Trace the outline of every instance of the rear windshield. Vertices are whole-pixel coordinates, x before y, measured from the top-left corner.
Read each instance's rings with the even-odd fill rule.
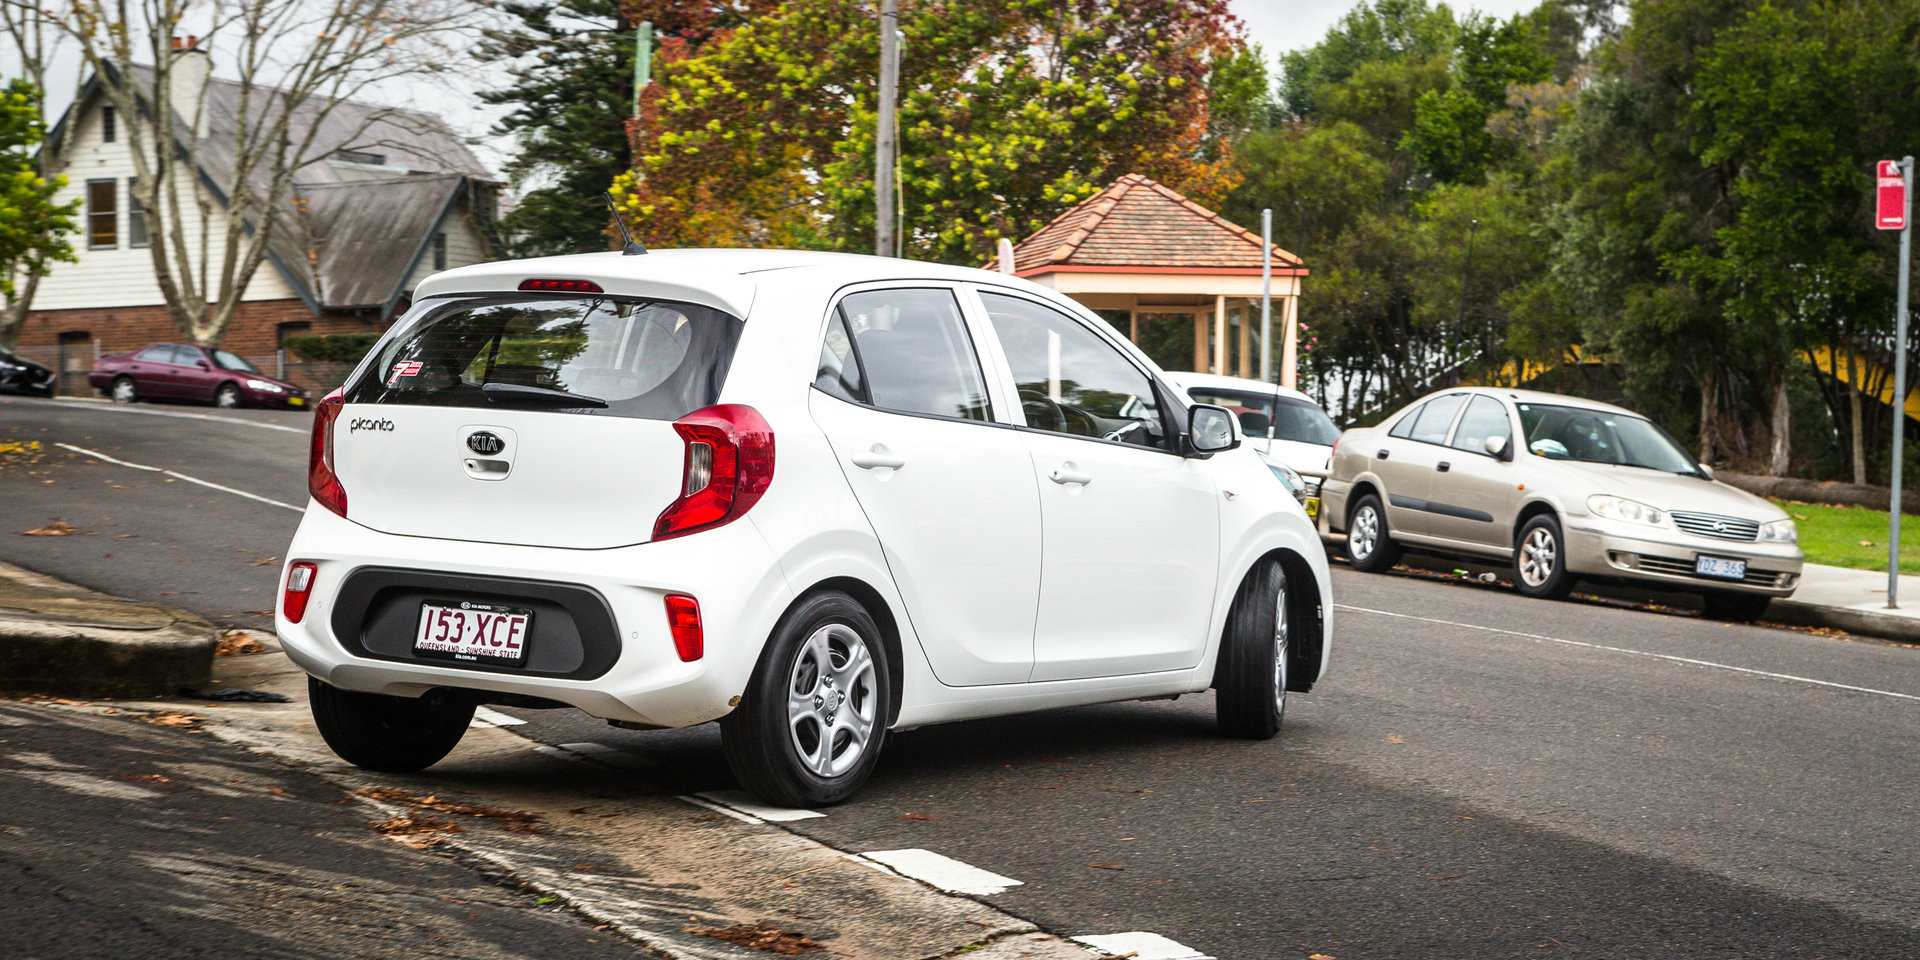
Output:
[[[625,298],[510,294],[424,301],[397,324],[395,335],[381,343],[373,363],[343,392],[347,402],[536,409],[670,421],[716,402],[743,325],[739,320],[717,309],[685,302]]]
[[[1244,434],[1265,439],[1271,429],[1274,439],[1329,446],[1338,438],[1339,432],[1326,414],[1312,403],[1274,394],[1193,387],[1188,393],[1195,401],[1223,406],[1235,413],[1241,422]]]

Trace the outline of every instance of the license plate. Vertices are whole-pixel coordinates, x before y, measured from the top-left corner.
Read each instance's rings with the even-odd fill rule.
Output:
[[[292,397],[287,400],[288,406],[297,407],[303,406],[305,402],[304,398],[298,397]]]
[[[450,602],[423,602],[413,649],[419,654],[472,662],[479,661],[518,663],[523,660],[533,612],[529,608],[480,603]]]
[[[1311,496],[1306,499],[1304,504],[1306,515],[1311,519],[1317,519],[1320,507],[1320,498]]]
[[[1697,556],[1696,561],[1696,573],[1699,575],[1734,580],[1743,580],[1746,572],[1746,564],[1745,560],[1721,558],[1708,556]]]

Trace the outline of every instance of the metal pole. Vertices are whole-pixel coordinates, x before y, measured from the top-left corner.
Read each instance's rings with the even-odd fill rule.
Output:
[[[878,115],[876,121],[876,164],[875,168],[876,214],[875,253],[880,256],[890,256],[894,253],[895,205],[895,105],[898,71],[897,0],[882,0],[880,19],[880,63]]]
[[[1913,170],[1914,157],[1908,155],[1900,161],[1905,197],[1904,224],[1901,233],[1897,291],[1895,378],[1893,402],[1893,439],[1891,476],[1888,593],[1887,608],[1897,609],[1902,500],[1902,474],[1906,409],[1906,367],[1908,327],[1909,281]]]
[[[639,117],[641,113],[641,100],[643,92],[650,82],[651,52],[653,37],[653,25],[649,21],[640,23],[636,30],[633,116]]]
[[[1271,271],[1271,209],[1267,208],[1262,210],[1262,292],[1260,318],[1261,322],[1261,380],[1272,383],[1271,316],[1271,298],[1270,293]]]

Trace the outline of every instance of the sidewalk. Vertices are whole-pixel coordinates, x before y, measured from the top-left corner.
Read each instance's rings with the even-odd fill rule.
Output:
[[[183,687],[197,687],[209,681],[219,633],[209,623],[190,613],[164,606],[115,598],[0,562],[0,694],[38,694],[80,697],[143,697],[172,695]]]
[[[1771,603],[1766,619],[1790,624],[1832,627],[1859,634],[1906,642],[1920,642],[1920,576],[1901,575],[1898,591],[1901,606],[1897,609],[1887,609],[1888,578],[1885,571],[1870,571],[1806,563],[1796,592],[1788,599],[1778,599]]]

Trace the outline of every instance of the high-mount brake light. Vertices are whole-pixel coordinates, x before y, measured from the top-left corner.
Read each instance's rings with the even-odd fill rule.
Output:
[[[745,514],[770,486],[776,464],[773,430],[753,407],[737,404],[724,404],[703,408],[674,422],[673,427],[682,437],[686,447],[681,495],[660,514],[654,529],[653,540],[662,540],[723,525]]]
[[[335,471],[333,435],[337,420],[344,407],[343,389],[336,389],[320,400],[315,407],[310,449],[309,478],[309,491],[314,500],[343,518],[347,516],[347,495]]]
[[[290,563],[284,588],[282,611],[289,621],[295,623],[301,622],[305,613],[317,573],[315,563],[303,562]]]
[[[553,292],[568,292],[600,294],[604,292],[601,286],[593,281],[576,279],[551,279],[540,278],[523,280],[517,288],[522,291]]]

